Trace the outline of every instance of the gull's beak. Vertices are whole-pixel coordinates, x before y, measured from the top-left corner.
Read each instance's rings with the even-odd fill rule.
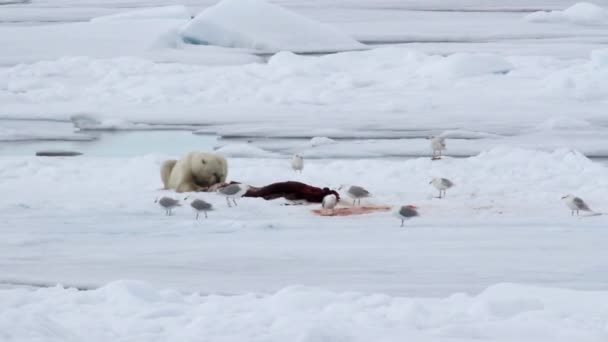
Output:
[[[427,184],[431,184],[432,183],[432,179],[431,181]]]
[[[564,199],[568,196],[562,196],[561,199]]]
[[[158,201],[158,197],[156,197],[154,201],[154,203],[157,203]]]

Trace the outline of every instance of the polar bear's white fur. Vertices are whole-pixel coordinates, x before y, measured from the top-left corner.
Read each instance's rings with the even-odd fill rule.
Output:
[[[185,192],[198,191],[204,188],[218,183],[225,182],[227,174],[227,160],[222,156],[210,153],[195,151],[189,153],[179,160],[168,160],[163,163],[160,171],[163,184],[165,189],[174,189],[178,192]]]

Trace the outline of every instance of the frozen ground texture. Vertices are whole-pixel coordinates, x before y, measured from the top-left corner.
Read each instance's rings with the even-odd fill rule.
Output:
[[[160,191],[158,168],[163,160],[180,155],[160,155],[165,148],[148,155],[91,153],[77,158],[36,158],[11,152],[18,144],[2,143],[0,198],[0,340],[43,341],[87,340],[170,341],[198,340],[219,341],[390,341],[410,339],[420,341],[605,341],[607,336],[608,215],[573,217],[559,198],[569,192],[582,197],[599,213],[607,212],[608,169],[582,155],[607,156],[608,59],[604,1],[591,5],[559,0],[519,1],[285,1],[273,2],[298,16],[332,27],[374,48],[323,56],[299,56],[287,51],[261,57],[253,50],[186,44],[180,38],[180,30],[191,22],[183,11],[202,13],[212,1],[97,1],[43,0],[0,6],[0,46],[9,47],[0,53],[0,114],[1,118],[67,120],[80,114],[82,133],[76,134],[62,124],[0,123],[2,140],[92,137],[104,129],[154,129],[171,125],[223,136],[220,140],[204,135],[163,136],[168,142],[187,149],[216,147],[230,158],[230,179],[257,185],[292,179],[320,186],[363,185],[375,195],[365,203],[419,206],[421,215],[403,228],[391,212],[357,217],[317,217],[310,212],[318,206],[284,206],[282,200],[243,199],[231,210],[215,194],[196,194],[216,206],[209,219],[196,222],[188,206],[177,208],[175,216],[166,217],[152,200],[159,195],[177,195]],[[440,133],[448,137],[448,154],[477,156],[433,162],[425,158],[376,158],[429,154],[427,135]],[[428,182],[433,176],[448,177],[457,185],[440,201]],[[303,175],[292,174],[286,154],[303,151],[306,161]],[[96,290],[14,288],[16,284],[53,286],[58,283]],[[112,140],[118,146],[142,144],[138,134]],[[106,15],[119,15],[111,20],[89,20]],[[142,283],[116,279],[141,279]]]
[[[604,341],[608,333],[607,215],[572,217],[559,196],[568,191],[583,197],[597,212],[606,211],[605,189],[608,185],[608,169],[570,151],[544,152],[500,148],[475,157],[432,162],[427,157],[405,161],[331,160],[308,161],[302,175],[293,175],[287,159],[230,159],[230,178],[257,185],[291,178],[318,185],[363,184],[375,195],[365,203],[418,205],[422,216],[399,229],[399,220],[389,212],[357,217],[317,217],[309,211],[318,206],[282,206],[283,200],[240,199],[238,207],[227,208],[224,199],[214,194],[196,194],[216,206],[207,220],[195,221],[190,208],[177,208],[175,216],[165,217],[152,199],[163,194],[156,170],[167,156],[146,156],[130,158],[58,158],[0,157],[0,193],[12,195],[0,197],[0,280],[6,284],[52,285],[58,283],[98,290],[80,292],[59,287],[35,290],[10,288],[0,290],[0,338],[11,341],[50,341],[77,340],[104,341],[111,337],[132,341],[246,340],[273,341],[295,340],[302,341],[397,341],[407,337],[422,341],[468,341],[481,338],[491,341]],[[428,180],[434,176],[450,177],[456,184],[443,200],[434,199]],[[111,282],[116,279],[141,279],[149,284],[127,281]],[[498,284],[511,281],[529,286]]]
[[[0,336],[11,341],[54,341],[79,340],[96,341],[120,340],[136,342],[161,341],[296,341],[307,342],[330,341],[400,341],[411,339],[422,342],[457,341],[473,340],[534,342],[605,341],[608,336],[606,323],[608,294],[604,292],[585,292],[503,284],[492,286],[476,296],[457,294],[441,299],[395,297],[379,294],[337,293],[315,288],[290,287],[269,295],[246,294],[235,296],[217,296],[185,295],[172,290],[158,290],[145,283],[130,281],[112,282],[99,290],[82,292],[57,287],[33,291],[22,289],[0,290],[0,304],[4,308],[0,321]]]
[[[189,65],[174,63],[156,63],[142,58],[97,59],[86,57],[68,57],[0,69],[0,98],[4,104],[0,116],[18,118],[47,118],[68,120],[71,116],[84,113],[102,123],[138,123],[177,124],[196,123],[205,125],[204,132],[230,137],[299,137],[309,139],[319,135],[334,138],[406,138],[447,131],[461,133],[460,138],[485,138],[481,140],[450,143],[450,152],[464,155],[502,144],[546,148],[572,147],[592,156],[608,155],[605,110],[608,105],[608,49],[593,50],[586,58],[565,60],[546,56],[507,56],[485,53],[459,53],[446,56],[429,54],[403,47],[387,47],[372,50],[320,56],[300,56],[286,51],[276,54],[265,63],[230,66]],[[394,145],[368,141],[362,152],[395,155],[427,152],[428,142]],[[331,149],[345,149],[334,145]]]
[[[0,198],[1,229],[0,272],[3,281],[21,283],[60,283],[95,287],[116,279],[132,278],[145,280],[161,286],[210,293],[240,293],[250,291],[275,291],[292,284],[320,286],[339,291],[353,290],[401,295],[445,295],[460,291],[477,292],[490,285],[504,281],[584,289],[606,289],[608,273],[605,269],[608,215],[573,217],[559,198],[569,192],[582,197],[596,212],[606,212],[605,190],[608,185],[608,169],[575,152],[560,150],[551,153],[516,149],[495,149],[475,157],[434,162],[427,158],[404,160],[308,160],[302,175],[293,174],[288,159],[230,158],[230,179],[258,186],[286,180],[296,180],[319,186],[337,187],[341,184],[362,184],[375,195],[368,203],[397,205],[414,204],[420,207],[421,217],[406,224],[410,228],[399,228],[400,221],[389,212],[357,217],[318,217],[310,212],[318,206],[283,206],[284,200],[241,199],[237,208],[227,208],[224,198],[214,194],[197,194],[215,206],[208,220],[196,221],[189,207],[179,208],[174,216],[166,217],[152,200],[161,195],[179,196],[157,190],[161,185],[158,172],[161,161],[175,156],[149,156],[126,158],[66,158],[4,157],[0,159],[1,193],[12,195]],[[436,191],[429,183],[431,177],[447,177],[456,184],[444,200],[435,199]]]

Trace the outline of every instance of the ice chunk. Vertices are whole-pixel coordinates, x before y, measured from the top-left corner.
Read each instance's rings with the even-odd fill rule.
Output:
[[[326,52],[352,50],[365,48],[363,44],[329,26],[314,21],[275,5],[261,0],[224,0],[203,11],[182,28],[181,34],[185,41],[197,44],[203,44],[252,49],[268,52],[277,52],[283,50],[298,52]]]
[[[134,128],[134,124],[122,119],[99,119],[87,114],[78,114],[70,117],[70,119],[76,129],[80,131],[95,130],[126,130]]]
[[[130,11],[109,15],[92,18],[90,22],[102,22],[118,20],[134,20],[157,19],[190,19],[191,15],[188,9],[182,5],[175,5],[171,6],[156,7]]]
[[[326,137],[313,137],[310,142],[310,145],[313,147],[325,145],[334,144],[336,143],[336,141],[330,138]]]
[[[577,24],[595,24],[608,23],[608,10],[591,3],[581,2],[583,3],[578,3],[562,11],[541,11],[532,13],[525,16],[524,19],[531,22],[569,22]]]

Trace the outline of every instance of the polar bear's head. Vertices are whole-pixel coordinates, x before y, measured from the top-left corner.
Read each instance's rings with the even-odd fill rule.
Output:
[[[189,159],[190,169],[193,180],[197,185],[205,187],[220,183],[225,182],[227,175],[227,162],[225,158],[220,155],[202,152],[192,152]]]

